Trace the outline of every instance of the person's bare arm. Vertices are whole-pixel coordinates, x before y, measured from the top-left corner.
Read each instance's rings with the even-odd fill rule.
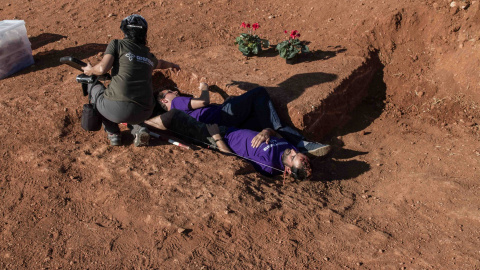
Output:
[[[221,135],[217,124],[207,124],[207,129],[210,134],[215,141],[217,147],[221,152],[228,153],[232,153],[230,149],[224,141]]]
[[[99,63],[92,67],[91,63],[89,62],[88,61],[87,66],[81,68],[84,70],[84,74],[89,75],[87,76],[96,75],[102,75],[106,73],[112,68],[114,60],[114,56],[110,54],[105,54],[101,61]]]
[[[200,83],[199,89],[201,90],[201,94],[199,98],[192,98],[190,101],[190,106],[192,109],[196,109],[204,107],[210,104],[210,101],[209,88],[207,84],[202,82],[203,83]]]
[[[179,65],[160,59],[159,59],[157,64],[156,69],[169,69],[169,68],[176,72],[177,71],[181,70],[180,69]]]

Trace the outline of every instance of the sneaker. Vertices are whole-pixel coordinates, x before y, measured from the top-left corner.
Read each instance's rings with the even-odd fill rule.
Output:
[[[327,155],[332,150],[332,146],[314,142],[305,142],[304,146],[303,147],[299,147],[300,152],[315,157],[322,157]]]
[[[147,129],[144,127],[143,127],[139,129],[139,130],[135,135],[134,144],[136,147],[147,146],[149,145],[150,136]]]
[[[110,145],[113,146],[120,146],[122,144],[121,141],[121,135],[116,133],[107,133],[107,136],[110,142]]]

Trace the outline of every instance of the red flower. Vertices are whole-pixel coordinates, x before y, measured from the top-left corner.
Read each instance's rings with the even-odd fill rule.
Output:
[[[286,34],[289,32],[286,30],[283,32]]]
[[[259,28],[260,27],[258,23],[254,23],[252,26],[253,29],[255,30]]]
[[[247,24],[246,27],[249,28],[251,27],[250,24]]]
[[[242,22],[241,26],[242,28],[246,28],[246,26],[245,22]]]
[[[296,37],[300,37],[300,36],[299,32],[296,36]]]
[[[290,38],[295,39],[297,37],[298,31],[296,30],[292,30],[290,36]]]

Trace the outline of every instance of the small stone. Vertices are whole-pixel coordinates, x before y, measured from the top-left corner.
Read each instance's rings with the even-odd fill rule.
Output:
[[[450,8],[451,6],[452,8],[457,7],[457,3],[454,1],[453,0],[450,4]]]
[[[419,92],[418,92],[415,94],[419,97],[420,97],[424,96],[425,92],[421,91]]]
[[[177,232],[178,230],[178,234],[179,232],[181,234],[185,232],[186,230],[183,228],[178,228]]]

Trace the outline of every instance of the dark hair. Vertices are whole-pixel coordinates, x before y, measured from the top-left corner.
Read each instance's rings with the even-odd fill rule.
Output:
[[[142,16],[137,14],[133,14],[123,19],[121,23],[120,28],[123,32],[125,34],[125,38],[131,40],[137,44],[146,45],[147,43],[146,39],[147,35],[148,25],[146,20]]]
[[[285,160],[287,157],[287,155],[282,154],[282,158],[281,159],[284,166],[289,167],[291,170],[291,174],[295,179],[302,180],[309,178],[312,174],[312,171],[310,163],[308,160],[301,162],[299,166],[297,167],[294,166],[290,167],[285,164]],[[286,152],[290,149],[286,149],[284,153]]]
[[[312,170],[311,169],[310,164],[304,162],[303,161],[299,167],[291,167],[292,175],[295,179],[302,180],[309,178],[312,174]]]
[[[165,98],[165,94],[163,93],[163,89],[162,91],[159,91],[156,97],[156,100],[157,102],[161,107],[163,109],[166,111],[168,111],[168,109],[166,105],[162,102],[162,98],[163,99]]]

